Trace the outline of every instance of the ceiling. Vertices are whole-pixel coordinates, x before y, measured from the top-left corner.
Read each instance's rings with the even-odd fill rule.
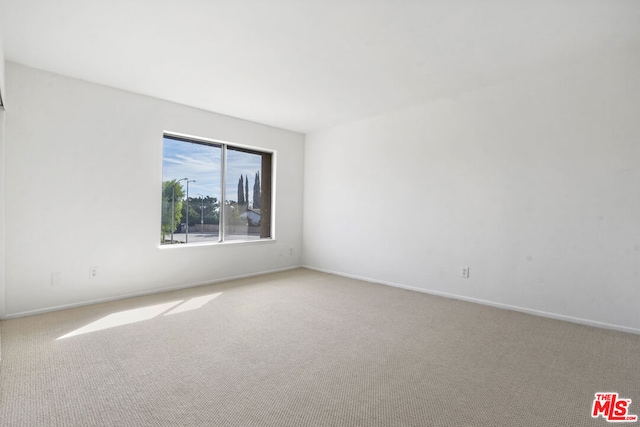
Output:
[[[465,0],[234,0],[0,0],[0,32],[6,60],[199,108],[304,133],[447,97],[452,97],[496,83],[615,52],[640,55],[640,0]]]

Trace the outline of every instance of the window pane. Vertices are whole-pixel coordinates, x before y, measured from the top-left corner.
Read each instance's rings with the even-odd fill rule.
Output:
[[[271,197],[271,154],[228,147],[226,161],[224,219],[224,233],[223,240],[252,240],[271,237],[270,225]]]
[[[163,244],[219,241],[219,221],[220,215],[222,150],[221,146],[192,142],[173,137],[165,136],[163,140],[163,175],[161,240]]]

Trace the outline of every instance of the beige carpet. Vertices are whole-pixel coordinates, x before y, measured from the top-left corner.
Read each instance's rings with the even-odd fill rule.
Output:
[[[102,304],[2,322],[3,362],[0,372],[0,426],[500,426],[605,426],[607,421],[590,417],[595,392],[612,391],[632,400],[629,413],[640,414],[640,336],[603,330],[387,287],[301,269],[249,279]]]

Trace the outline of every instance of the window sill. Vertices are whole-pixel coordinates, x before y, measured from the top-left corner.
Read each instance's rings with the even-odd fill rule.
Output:
[[[165,249],[181,248],[192,247],[201,247],[236,245],[245,245],[250,244],[254,245],[274,243],[277,241],[273,238],[269,238],[265,239],[245,240],[227,240],[222,242],[216,241],[195,242],[189,243],[167,244],[161,244],[157,247],[162,250]]]

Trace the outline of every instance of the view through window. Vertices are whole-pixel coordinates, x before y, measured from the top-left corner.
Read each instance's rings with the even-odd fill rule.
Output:
[[[271,197],[272,153],[232,146],[222,143],[204,141],[165,134],[163,141],[163,170],[161,244],[217,242],[233,240],[254,240],[271,238]]]

